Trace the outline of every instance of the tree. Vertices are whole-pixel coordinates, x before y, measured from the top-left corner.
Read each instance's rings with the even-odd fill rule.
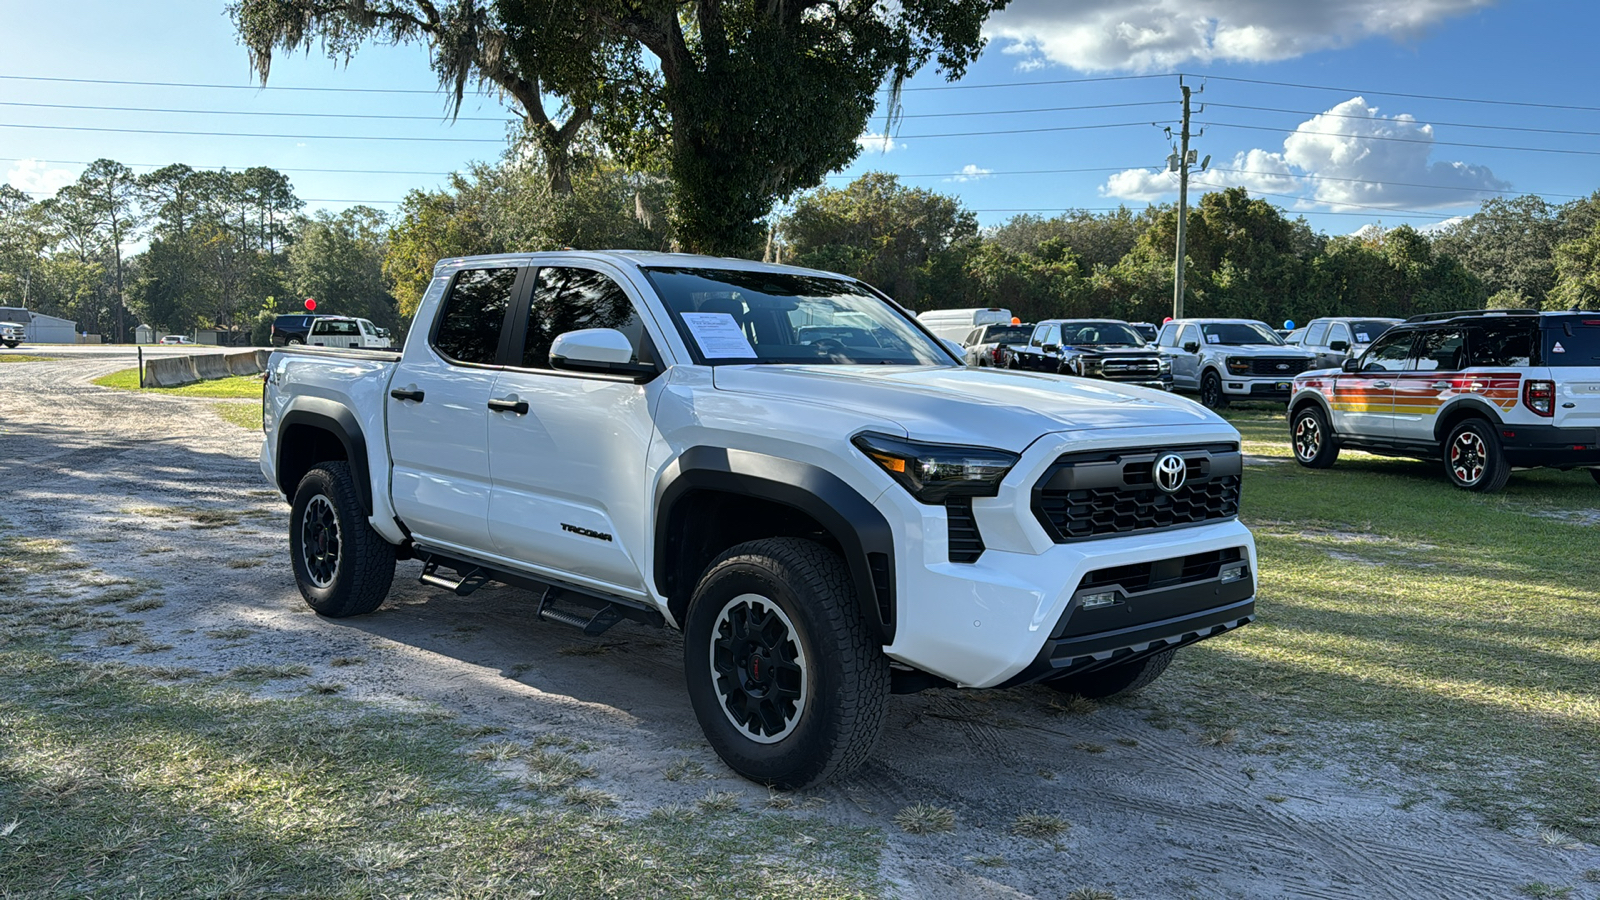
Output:
[[[1555,308],[1600,309],[1600,221],[1596,221],[1587,234],[1559,245],[1555,251],[1556,285],[1549,296]]]
[[[553,191],[569,191],[569,150],[597,103],[615,99],[607,70],[633,72],[642,68],[635,49],[602,41],[597,30],[580,17],[577,4],[552,4],[531,38],[526,27],[515,55],[493,4],[467,0],[439,3],[429,0],[238,0],[226,7],[249,53],[251,67],[265,85],[275,50],[309,52],[318,46],[333,59],[348,62],[362,43],[426,43],[441,90],[448,91],[451,116],[459,111],[469,82],[513,99],[524,126],[544,155]],[[545,108],[547,95],[568,101],[554,119]]]
[[[295,296],[316,298],[320,309],[329,312],[367,318],[384,327],[394,327],[398,322],[395,300],[389,290],[383,267],[388,222],[384,214],[367,206],[355,206],[337,214],[321,211],[301,222],[298,237],[288,254]]]
[[[984,45],[980,29],[991,12],[1003,8],[1009,0],[535,0],[496,0],[515,54],[524,66],[541,68],[597,45],[551,48],[544,23],[571,14],[608,38],[601,46],[623,44],[650,52],[655,64],[643,64],[643,53],[617,56],[600,65],[609,84],[626,86],[633,101],[594,108],[603,138],[636,167],[647,168],[663,151],[676,194],[675,222],[678,239],[691,252],[754,254],[762,243],[762,221],[776,200],[819,183],[823,176],[853,160],[861,150],[857,142],[876,106],[875,94],[887,77],[896,86],[934,59],[947,78],[959,78]]]
[[[955,305],[951,297],[964,295],[964,256],[978,238],[976,215],[962,207],[958,199],[923,189],[905,188],[893,174],[868,173],[842,189],[824,188],[800,198],[781,226],[793,260],[798,264],[848,274],[874,285],[910,308]]]
[[[1521,299],[1520,306],[1540,308],[1555,283],[1554,249],[1561,239],[1558,209],[1536,195],[1525,195],[1511,199],[1495,198],[1485,202],[1479,212],[1444,230],[1432,243],[1437,251],[1458,259],[1495,294],[1510,292]]]

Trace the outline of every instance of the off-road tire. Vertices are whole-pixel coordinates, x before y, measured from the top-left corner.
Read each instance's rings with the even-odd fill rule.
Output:
[[[849,773],[867,760],[881,729],[889,694],[889,663],[863,619],[847,568],[835,553],[811,541],[794,538],[770,538],[736,545],[712,562],[697,586],[684,622],[685,671],[691,703],[710,745],[731,768],[749,779],[781,789],[797,789]],[[777,710],[784,727],[767,733],[736,724],[728,705],[761,692],[761,667],[751,664],[751,644],[736,641],[735,614],[752,606],[775,605],[786,622],[761,609],[767,624],[781,626],[777,647],[789,656],[800,655],[801,702],[787,704],[792,713]],[[726,661],[720,674],[713,664],[713,652],[722,652]],[[765,664],[772,687],[777,687],[778,670]],[[737,685],[754,685],[748,694]]]
[[[1451,483],[1460,488],[1481,493],[1492,493],[1501,490],[1508,481],[1511,469],[1502,450],[1496,429],[1486,420],[1479,418],[1468,418],[1452,428],[1442,447],[1445,472]]]
[[[320,615],[338,618],[370,613],[381,605],[389,592],[396,564],[396,549],[371,528],[359,499],[349,465],[344,461],[324,462],[307,472],[297,487],[291,509],[290,534],[290,557],[297,585],[308,605]],[[307,522],[308,513],[322,521],[331,518],[337,526],[331,537],[336,544],[332,567],[329,571],[325,553],[307,553],[307,540],[317,541],[318,522]]]
[[[1213,370],[1208,370],[1202,374],[1199,391],[1200,403],[1210,409],[1217,410],[1226,409],[1230,403],[1229,397],[1224,393],[1221,376]]]
[[[1293,414],[1290,420],[1290,433],[1291,445],[1297,462],[1306,468],[1323,469],[1333,466],[1339,456],[1339,448],[1325,415],[1320,408],[1314,405],[1306,405]]]
[[[1109,667],[1078,675],[1068,675],[1044,682],[1046,686],[1058,691],[1091,699],[1105,699],[1139,691],[1154,681],[1167,669],[1178,648],[1172,648],[1141,660]]]

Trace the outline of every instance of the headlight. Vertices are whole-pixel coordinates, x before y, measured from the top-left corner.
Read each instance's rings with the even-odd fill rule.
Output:
[[[1001,481],[1019,459],[1017,454],[989,448],[923,443],[877,434],[865,433],[855,437],[852,443],[922,503],[937,504],[952,496],[996,496]]]
[[[1172,368],[1171,359],[1165,356],[1158,357],[1158,364],[1159,372],[1164,373],[1170,373]]]
[[[1226,364],[1230,374],[1237,375],[1242,375],[1249,374],[1251,366],[1249,358],[1228,358]]]

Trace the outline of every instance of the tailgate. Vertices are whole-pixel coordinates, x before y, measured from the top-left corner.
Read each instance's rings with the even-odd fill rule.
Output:
[[[1600,315],[1580,313],[1573,315],[1556,317],[1546,326],[1543,336],[1543,358],[1556,384],[1555,425],[1565,428],[1600,428]]]

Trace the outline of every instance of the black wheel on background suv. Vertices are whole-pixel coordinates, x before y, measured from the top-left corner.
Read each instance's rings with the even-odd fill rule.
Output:
[[[1339,448],[1333,437],[1327,420],[1320,408],[1314,405],[1307,405],[1294,413],[1290,420],[1290,436],[1296,459],[1303,466],[1310,468],[1328,468],[1334,464],[1339,454]]]
[[[1176,647],[1134,662],[1120,664],[1078,675],[1068,675],[1043,682],[1046,686],[1058,691],[1091,699],[1104,699],[1137,691],[1149,685],[1167,669],[1176,653]]]
[[[371,612],[381,605],[390,588],[396,564],[395,548],[372,529],[360,502],[348,462],[323,462],[302,477],[290,511],[290,551],[295,580],[304,599],[318,614],[338,618]]]
[[[1476,492],[1493,493],[1503,488],[1509,478],[1510,468],[1503,454],[1495,428],[1486,420],[1479,418],[1469,418],[1452,427],[1443,447],[1444,463],[1447,476],[1455,486]]]
[[[772,538],[736,545],[713,562],[697,587],[684,622],[685,671],[691,704],[711,746],[729,766],[747,778],[783,789],[801,788],[853,770],[864,762],[876,741],[889,695],[889,662],[863,622],[848,571],[839,556],[812,541],[793,538]]]
[[[1200,402],[1208,408],[1215,410],[1226,409],[1229,405],[1230,401],[1223,389],[1221,378],[1215,370],[1207,370],[1202,376],[1200,386]]]

